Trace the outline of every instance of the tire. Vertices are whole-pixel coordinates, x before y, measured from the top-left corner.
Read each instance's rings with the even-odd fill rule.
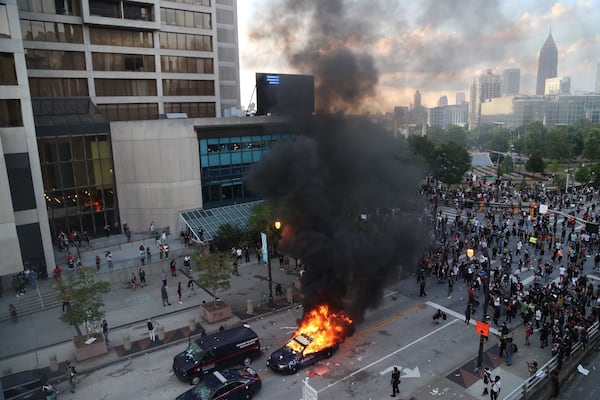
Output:
[[[247,392],[243,395],[243,399],[246,400],[251,400],[253,398],[253,394],[251,392]]]
[[[250,365],[252,361],[250,357],[246,357],[245,359],[244,357],[243,364],[244,366],[248,366]]]
[[[333,353],[331,349],[327,350],[326,354],[326,358],[328,358],[332,357]]]
[[[198,376],[194,376],[191,381],[192,386],[193,385],[197,385],[200,381],[200,377]]]

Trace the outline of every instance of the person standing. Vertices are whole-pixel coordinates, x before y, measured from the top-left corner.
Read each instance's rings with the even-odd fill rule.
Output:
[[[149,245],[148,247],[147,245],[146,249],[146,253],[148,264],[151,264],[152,260],[152,253]]]
[[[465,325],[469,325],[470,324],[471,314],[472,309],[471,308],[471,304],[469,303],[466,308],[465,311]]]
[[[167,289],[166,285],[163,285],[161,288],[161,294],[163,305],[163,307],[167,305],[171,307],[171,303],[169,302],[167,290],[165,289]]]
[[[71,393],[75,393],[76,384],[77,372],[74,365],[72,365],[70,361],[67,361],[66,375],[68,380],[69,380],[70,389]]]
[[[491,387],[490,396],[491,400],[497,400],[500,392],[501,390],[501,380],[500,376],[496,375],[493,382]]]
[[[177,259],[173,258],[170,263],[170,268],[171,276],[176,276],[176,260]]]
[[[135,291],[136,291],[137,284],[137,280],[136,276],[134,272],[131,272],[131,286],[134,292]]]
[[[12,304],[9,304],[9,312],[10,318],[14,323],[18,322],[18,319],[16,307]]]
[[[140,244],[139,249],[139,253],[141,264],[141,265],[145,265],[146,254],[146,250],[143,244]]]
[[[167,285],[167,275],[165,271],[163,270],[161,273],[162,284],[166,289]]]
[[[98,272],[100,268],[100,266],[101,260],[99,255],[97,253],[95,256],[95,262],[97,270]]]
[[[453,291],[454,280],[454,276],[451,272],[448,277],[448,299],[450,299]]]
[[[112,254],[110,251],[106,251],[106,258],[109,270],[112,270],[113,267]]]
[[[70,296],[66,290],[62,292],[62,312],[65,312],[65,309],[69,309],[71,305],[70,304]]]
[[[145,278],[146,274],[144,269],[142,268],[144,267],[140,267],[138,274],[139,276],[140,282],[140,286],[142,289],[145,285],[146,287],[146,280]]]
[[[154,324],[155,326],[155,322],[150,319],[148,319],[147,324],[148,334],[149,332],[149,338],[152,342],[156,341],[156,336],[155,329]]]
[[[391,383],[393,392],[391,396],[391,397],[395,397],[399,392],[400,377],[400,373],[399,369],[395,366],[394,366],[391,377]]]
[[[194,289],[194,285],[195,283],[192,275],[190,273],[188,281],[187,286],[189,293],[188,292],[188,297],[191,297],[194,292],[195,295]]]
[[[491,377],[491,370],[488,368],[490,367],[485,367],[483,371],[483,378],[484,390],[482,394],[482,395],[486,395],[489,393],[488,388],[488,386],[492,378]]]
[[[109,344],[108,333],[109,333],[107,321],[104,319],[103,318],[102,325],[102,330],[105,341],[107,345]]]
[[[177,292],[178,296],[178,300],[179,304],[182,304],[182,289],[181,282],[179,282],[178,285]]]
[[[165,258],[168,258],[169,256],[169,245],[165,243],[163,246],[165,255]]]

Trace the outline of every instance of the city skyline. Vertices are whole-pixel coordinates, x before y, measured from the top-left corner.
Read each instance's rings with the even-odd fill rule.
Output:
[[[325,6],[311,0],[300,6],[281,0],[267,0],[258,8],[255,0],[239,2],[238,18],[240,37],[241,101],[243,109],[256,100],[252,95],[255,72],[271,72],[316,74],[311,65],[299,59],[297,55],[308,50],[319,56],[342,47],[358,57],[372,57],[376,73],[374,90],[357,104],[338,106],[346,109],[388,112],[398,105],[409,105],[417,89],[421,92],[423,105],[432,108],[443,94],[453,98],[455,92],[468,92],[472,78],[490,69],[501,75],[503,69],[518,67],[521,71],[521,94],[535,94],[539,52],[551,30],[558,49],[558,75],[573,76],[572,91],[593,91],[600,51],[600,35],[595,27],[600,11],[591,1],[573,0],[557,2],[527,0],[517,4],[507,1],[486,2],[484,8],[477,0],[469,0],[459,9],[454,7],[452,2],[426,1],[415,4],[402,1],[390,6],[387,1],[359,2],[333,1]],[[339,15],[339,20],[327,21],[327,15]],[[466,21],[477,20],[477,28]]]

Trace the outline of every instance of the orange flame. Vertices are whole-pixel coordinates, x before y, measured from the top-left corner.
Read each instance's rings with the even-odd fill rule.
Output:
[[[293,350],[307,354],[313,353],[342,342],[345,338],[348,327],[353,321],[342,312],[344,311],[334,312],[326,305],[321,305],[309,311],[304,317],[293,337],[286,345]],[[300,336],[308,336],[312,341],[305,347],[294,338]]]

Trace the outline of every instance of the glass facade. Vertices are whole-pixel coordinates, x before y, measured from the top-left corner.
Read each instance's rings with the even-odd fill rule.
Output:
[[[287,140],[294,140],[295,134],[265,134],[261,135],[204,138],[199,138],[202,188],[204,209],[257,200],[257,196],[251,193],[246,186],[243,178],[253,164],[259,161],[264,154],[270,151],[272,145],[278,141]]]
[[[21,105],[20,100],[16,99],[0,99],[0,127],[19,127],[23,126],[23,123],[21,111]]]
[[[200,35],[180,33],[170,32],[160,32],[159,34],[160,48],[183,50],[213,52],[212,37],[208,35]]]
[[[52,14],[66,15],[81,16],[80,0],[17,0],[19,10],[24,11]]]
[[[154,103],[126,103],[124,104],[98,104],[97,107],[108,120],[113,121],[144,120],[158,119],[158,104]]]
[[[153,37],[152,32],[130,30],[109,28],[90,27],[90,40],[92,44],[114,46],[136,47],[149,48],[153,48]]]
[[[15,66],[14,55],[11,53],[0,53],[0,85],[17,85],[17,79]]]
[[[53,42],[83,43],[83,35],[81,25],[77,25],[65,23],[37,21],[21,19],[21,28],[24,41],[25,40],[29,40]]]
[[[176,56],[163,56],[161,58],[161,66],[162,72],[185,73],[195,73],[210,74],[214,73],[213,58],[200,58]]]
[[[101,235],[106,224],[114,228],[114,224],[119,221],[113,169],[111,145],[108,134],[95,134],[91,135],[77,135],[54,137],[38,137],[38,144],[44,189],[51,230],[54,238],[60,231],[68,232],[74,229],[82,231],[86,230],[91,235]]]
[[[212,29],[211,18],[211,14],[209,13],[200,12],[183,10],[166,8],[160,8],[161,18],[161,24],[166,25],[178,26],[191,28]]]
[[[215,92],[214,85],[214,81],[208,80],[185,80],[163,79],[162,83],[163,85],[163,96],[214,96]]]
[[[97,96],[157,96],[156,80],[150,79],[139,79],[135,80],[129,79],[102,79],[98,78],[94,80]]]
[[[152,5],[126,1],[102,0],[89,0],[89,5],[90,15],[114,18],[150,21],[152,20]]]
[[[83,78],[29,78],[30,93],[32,97],[63,97],[67,96],[71,97],[88,96],[88,90],[87,79]]]
[[[41,69],[64,70],[86,70],[85,57],[83,52],[52,50],[26,49],[25,52],[26,63],[28,69]]]
[[[214,102],[210,102],[204,103],[195,102],[193,103],[165,103],[164,105],[165,113],[186,113],[188,117],[195,118],[216,117],[216,106]]]
[[[92,57],[93,69],[101,71],[126,71],[149,72],[155,72],[154,56],[150,55],[131,54],[105,53],[93,52]]]

